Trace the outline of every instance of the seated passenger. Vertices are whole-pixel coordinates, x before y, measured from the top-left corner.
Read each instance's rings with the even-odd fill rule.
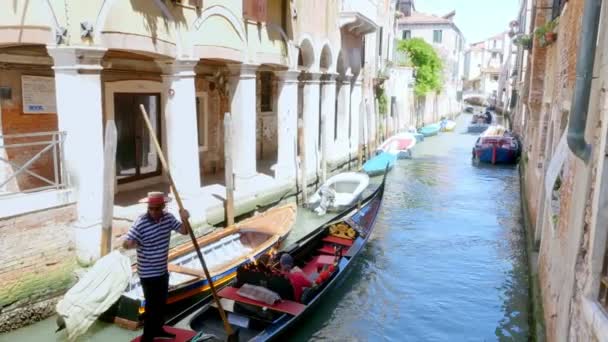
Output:
[[[280,261],[281,270],[290,282],[293,288],[295,301],[300,302],[302,293],[304,288],[308,287],[312,287],[312,283],[307,277],[300,269],[296,267],[294,269],[294,261],[290,254],[285,253],[281,256]]]

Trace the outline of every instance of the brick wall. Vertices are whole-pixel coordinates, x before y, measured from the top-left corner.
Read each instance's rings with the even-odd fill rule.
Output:
[[[12,100],[2,100],[2,131],[3,135],[57,131],[57,113],[41,114],[24,114],[22,106],[21,85],[21,75],[53,76],[53,72],[50,67],[39,67],[31,68],[20,66],[12,66],[7,70],[0,71],[0,85],[12,87]],[[9,160],[17,165],[23,165],[37,153],[45,147],[45,144],[40,146],[11,148],[6,150],[0,150],[1,156],[7,156]],[[54,180],[52,151],[44,153],[39,159],[27,169],[50,180]],[[31,176],[23,173],[9,186],[8,191],[21,191],[49,184]],[[3,139],[5,144],[41,141],[50,141],[51,135],[38,138]],[[5,167],[11,175],[19,167]]]
[[[579,34],[584,0],[570,0],[565,10],[559,18],[558,41],[542,49],[536,38],[531,61],[528,103],[531,117],[526,121],[527,143],[530,150],[526,175],[527,195],[532,221],[536,222],[536,216],[544,213],[537,212],[543,190],[544,172],[564,131],[575,81]],[[572,302],[575,279],[574,271],[578,252],[582,227],[572,225],[574,218],[570,213],[584,203],[576,194],[576,179],[584,174],[583,170],[575,171],[577,165],[571,155],[565,162],[561,176],[562,184],[559,193],[559,219],[553,232],[547,223],[541,235],[538,270],[547,338],[550,341],[567,339],[569,326],[572,319]],[[538,7],[551,7],[551,1],[540,1],[535,4],[536,9],[535,26],[544,25],[549,19],[550,11]]]
[[[67,206],[0,220],[0,288],[0,332],[18,327],[19,322],[8,322],[7,318],[16,310],[22,310],[32,305],[63,293],[73,282],[73,271],[76,265],[72,230],[69,225],[76,217],[75,206]]]

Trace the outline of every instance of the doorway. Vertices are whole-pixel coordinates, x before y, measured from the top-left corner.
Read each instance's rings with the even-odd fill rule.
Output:
[[[117,180],[120,184],[160,175],[161,171],[159,159],[148,130],[141,116],[139,105],[143,104],[146,109],[151,124],[161,144],[160,115],[160,93],[114,93],[114,115],[117,132],[116,173]]]

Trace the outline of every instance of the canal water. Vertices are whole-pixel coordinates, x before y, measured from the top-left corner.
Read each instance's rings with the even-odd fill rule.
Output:
[[[324,298],[314,312],[310,315],[283,340],[291,341],[527,341],[529,337],[529,308],[527,264],[520,206],[518,173],[515,167],[474,166],[471,162],[471,150],[477,137],[464,133],[470,115],[460,115],[456,131],[428,138],[414,148],[413,159],[399,161],[388,177],[383,205],[372,237],[344,280]],[[0,341],[60,341],[54,333],[54,319],[49,319],[34,325],[0,337]],[[82,341],[127,341],[137,335],[108,324],[96,323]],[[297,225],[286,242],[293,242],[328,218],[318,218],[310,212],[299,210]]]
[[[520,206],[518,170],[514,167],[500,167],[476,166],[471,163],[471,150],[477,137],[464,133],[470,114],[458,117],[457,131],[428,138],[414,148],[413,160],[400,160],[389,175],[383,205],[373,235],[345,281],[328,295],[310,318],[294,331],[288,340],[374,341],[529,341],[529,307],[527,261]]]

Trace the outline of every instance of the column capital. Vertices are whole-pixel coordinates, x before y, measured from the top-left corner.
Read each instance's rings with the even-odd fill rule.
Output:
[[[99,72],[103,69],[101,62],[107,50],[105,47],[83,47],[47,46],[47,52],[52,57],[54,65],[52,68],[56,71],[90,71]]]
[[[230,73],[230,77],[233,77],[241,79],[252,78],[256,78],[256,73],[260,65],[250,64],[228,64],[227,67]]]
[[[351,74],[346,74],[338,77],[338,81],[341,81],[342,84],[350,84],[353,77],[353,75]]]
[[[321,79],[322,73],[314,72],[304,72],[302,75],[302,81],[307,84],[319,84],[321,83]]]
[[[325,84],[335,83],[339,75],[340,74],[334,73],[324,73],[321,78],[321,82]]]
[[[175,60],[169,60],[157,61],[156,63],[161,69],[163,77],[193,77],[196,75],[195,68],[199,60],[197,59],[177,59]]]
[[[288,83],[297,83],[298,81],[298,77],[300,76],[301,72],[296,70],[286,70],[284,71],[276,71],[274,72],[275,76],[279,79],[279,82]]]

